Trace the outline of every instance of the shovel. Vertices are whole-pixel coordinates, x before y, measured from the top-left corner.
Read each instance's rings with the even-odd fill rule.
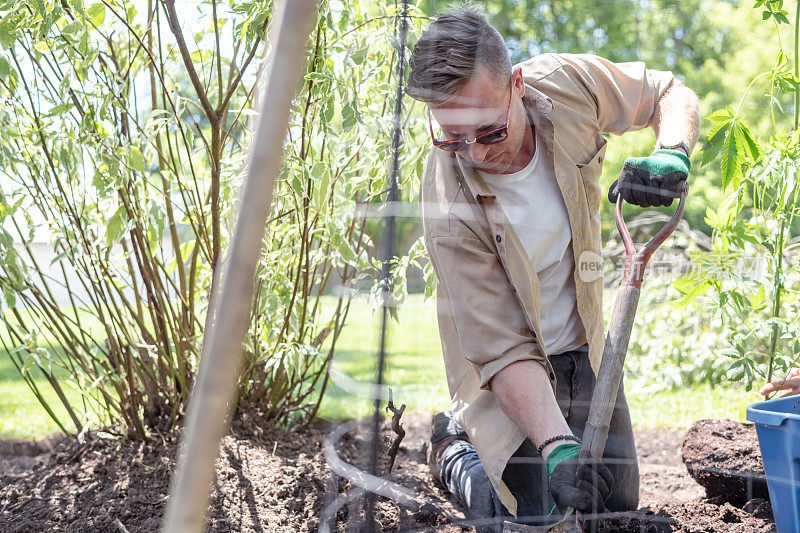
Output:
[[[583,436],[579,460],[585,463],[590,460],[602,458],[622,376],[624,364],[646,264],[656,250],[676,228],[682,216],[688,191],[686,183],[681,182],[673,195],[680,198],[676,211],[665,225],[642,249],[637,251],[622,215],[622,194],[618,195],[615,212],[616,224],[626,250],[626,262],[620,287],[617,294],[589,412]],[[547,526],[534,526],[505,522],[504,533],[575,533],[583,531],[580,513],[568,508],[563,519],[555,524]]]

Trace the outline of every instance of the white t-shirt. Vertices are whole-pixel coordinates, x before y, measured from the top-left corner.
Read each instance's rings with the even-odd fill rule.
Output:
[[[574,277],[574,262],[571,231],[565,203],[555,177],[555,173],[546,157],[539,157],[545,150],[537,134],[535,154],[531,161],[524,169],[512,174],[488,174],[480,171],[481,176],[494,194],[529,256],[540,281],[540,300],[542,341],[547,354],[559,354],[582,346],[586,341],[585,331],[578,313]]]

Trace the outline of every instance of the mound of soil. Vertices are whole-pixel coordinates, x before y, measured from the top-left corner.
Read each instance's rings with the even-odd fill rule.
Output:
[[[0,469],[0,532],[32,532],[57,530],[119,532],[157,532],[164,512],[177,450],[177,439],[173,437],[146,443],[127,443],[90,435],[84,445],[63,438],[43,446],[17,444],[0,446]],[[349,483],[333,475],[326,464],[321,451],[326,432],[315,428],[304,434],[292,433],[259,421],[257,416],[250,414],[235,422],[229,435],[223,439],[216,470],[217,475],[209,512],[209,532],[316,532],[322,510],[336,495],[350,489]],[[429,474],[419,440],[412,446],[407,435],[390,478],[419,494],[421,506],[417,512],[409,512],[390,500],[377,502],[376,517],[384,531],[403,531],[447,524],[464,518],[464,514],[451,503],[443,489],[436,487]],[[343,439],[339,452],[346,461],[366,457],[366,437],[355,435]],[[339,530],[360,519],[360,508],[354,514],[352,506],[341,509],[337,516]],[[426,431],[407,421],[404,425],[411,436]],[[462,531],[462,527],[446,526],[441,531]],[[325,492],[331,487],[336,491],[331,494]]]
[[[84,445],[60,437],[41,443],[0,443],[0,532],[62,531],[156,532],[163,516],[177,447],[175,437],[147,443],[126,443],[90,435]],[[258,413],[250,413],[235,422],[229,435],[223,440],[209,514],[209,532],[288,532],[317,531],[321,514],[337,498],[353,493],[354,486],[330,472],[322,455],[322,444],[330,428],[314,428],[303,434],[291,433],[260,421]],[[681,433],[664,430],[636,431],[641,473],[641,505],[646,506],[638,512],[616,515],[599,523],[601,532],[714,532],[721,531],[774,532],[769,502],[754,499],[741,509],[717,500],[701,500],[703,490],[687,474],[680,460]],[[429,432],[429,415],[405,414],[401,420],[406,433],[389,479],[412,490],[419,509],[411,512],[392,501],[380,500],[375,513],[382,531],[474,531],[461,508],[450,502],[447,492],[431,478],[425,460],[425,440]],[[343,437],[337,449],[342,459],[363,468],[367,460],[367,434],[360,430]],[[359,500],[341,507],[336,515],[335,531],[351,531],[364,520]],[[386,427],[384,435],[387,440],[393,436]]]
[[[639,511],[635,513],[625,513],[603,520],[599,526],[600,531],[612,531],[622,533],[658,533],[667,532],[698,533],[703,532],[714,533],[723,531],[733,533],[766,533],[776,531],[769,502],[761,499],[754,499],[743,508],[737,508],[726,502],[716,503],[708,500],[692,502],[678,502]]]
[[[683,460],[690,474],[700,485],[704,487],[709,498],[719,498],[740,507],[753,498],[768,499],[769,495],[756,433],[754,426],[730,420],[699,420],[687,432],[683,441],[682,454]]]

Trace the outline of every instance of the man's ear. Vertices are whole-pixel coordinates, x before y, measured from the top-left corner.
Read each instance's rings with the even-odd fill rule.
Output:
[[[516,94],[516,96],[520,97],[524,96],[525,90],[525,85],[524,78],[522,74],[522,69],[519,65],[513,69],[511,79],[513,88]]]

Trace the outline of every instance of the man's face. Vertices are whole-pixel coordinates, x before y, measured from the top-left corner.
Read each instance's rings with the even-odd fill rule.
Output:
[[[506,111],[511,89],[511,102],[508,114],[508,137],[499,143],[487,145],[476,142],[471,144],[464,150],[456,152],[458,156],[470,161],[477,169],[493,174],[511,173],[520,170],[516,165],[528,123],[521,100],[524,93],[524,83],[520,68],[515,69],[512,75],[510,89],[508,79],[499,80],[491,76],[486,69],[479,67],[474,77],[466,84],[453,101],[442,104],[431,104],[431,112],[446,139],[466,139],[470,141],[482,134],[502,126],[506,119]]]

